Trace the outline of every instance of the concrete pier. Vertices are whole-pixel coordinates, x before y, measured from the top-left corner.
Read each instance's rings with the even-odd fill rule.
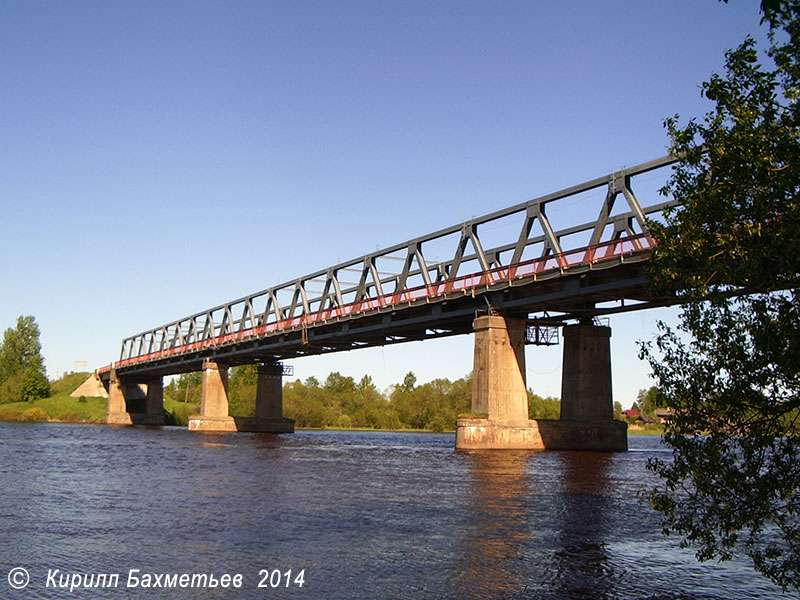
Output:
[[[221,365],[212,361],[205,361],[203,365],[202,380],[202,390],[200,414],[189,417],[188,429],[198,431],[221,432],[237,431],[235,421],[229,414],[228,391],[228,370],[226,365]]]
[[[259,366],[255,417],[234,417],[229,415],[228,392],[228,376],[227,367],[208,360],[203,366],[203,384],[200,414],[189,418],[188,428],[193,431],[210,432],[253,432],[290,433],[294,432],[294,421],[282,417],[282,365],[275,363]]]
[[[109,395],[107,415],[107,423],[117,425],[152,425],[156,426],[164,424],[163,390],[163,379],[159,377],[152,377],[140,382],[129,380],[119,377],[115,369],[111,369],[109,385]]]
[[[492,315],[479,317],[474,322],[474,332],[473,395],[472,406],[473,412],[487,414],[489,419],[498,420],[528,420],[527,392],[525,378],[525,321]]]
[[[579,324],[563,327],[563,338],[564,342],[561,402],[561,420],[578,421],[613,421],[610,344],[611,328],[588,324]]]
[[[133,422],[127,408],[127,404],[125,396],[124,383],[118,376],[115,369],[112,369],[110,374],[108,407],[107,412],[107,423],[118,425],[132,425]]]
[[[610,329],[587,324],[564,327],[564,373],[562,383],[562,411],[560,420],[528,419],[524,348],[525,321],[496,315],[477,317],[474,322],[475,342],[473,377],[473,417],[457,419],[456,448],[464,450],[492,449],[577,450],[622,451],[627,450],[627,425],[613,420],[610,361]]]

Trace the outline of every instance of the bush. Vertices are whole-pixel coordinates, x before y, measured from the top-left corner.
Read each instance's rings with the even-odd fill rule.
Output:
[[[20,415],[19,411],[11,407],[5,406],[0,406],[0,421],[16,421],[20,420]]]
[[[352,426],[352,418],[347,414],[341,414],[336,417],[333,425],[337,428],[348,428]]]
[[[455,429],[455,421],[451,419],[447,416],[442,414],[438,414],[426,423],[426,428],[438,433]]]
[[[25,410],[21,415],[20,419],[23,421],[46,421],[49,419],[49,415],[45,411],[38,407],[32,407]]]

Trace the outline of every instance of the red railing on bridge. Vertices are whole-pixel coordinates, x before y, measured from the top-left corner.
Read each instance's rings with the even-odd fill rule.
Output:
[[[638,255],[649,254],[655,244],[649,234],[638,234],[599,244],[501,267],[362,300],[245,329],[121,360],[115,363],[114,367],[123,367],[236,343],[256,337],[264,337],[294,329],[322,324],[345,317],[352,317],[384,309],[395,309],[405,305],[409,306],[424,300],[433,300],[457,293],[468,294],[484,287],[486,291],[495,286],[531,278],[534,282],[538,280],[566,274],[580,267],[591,267],[616,260],[621,261]],[[106,373],[112,366],[108,366],[98,370]]]

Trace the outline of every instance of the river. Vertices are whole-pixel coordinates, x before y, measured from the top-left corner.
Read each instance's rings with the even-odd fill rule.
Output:
[[[697,564],[691,551],[678,549],[678,539],[662,537],[657,514],[638,500],[638,493],[657,481],[645,468],[648,458],[669,455],[656,436],[630,436],[628,453],[539,452],[455,452],[453,435],[356,432],[302,432],[281,436],[257,434],[207,435],[176,428],[127,428],[58,424],[0,423],[0,598],[135,598],[476,599],[774,599],[782,594],[743,562]]]

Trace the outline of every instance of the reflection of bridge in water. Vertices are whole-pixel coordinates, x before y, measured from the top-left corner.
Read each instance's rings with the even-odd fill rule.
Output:
[[[119,361],[99,371],[109,389],[108,423],[163,423],[163,376],[203,370],[203,392],[200,414],[190,420],[190,430],[292,432],[294,423],[282,415],[283,359],[475,332],[473,418],[459,419],[456,445],[461,448],[551,448],[626,449],[625,427],[612,419],[610,328],[597,323],[598,316],[671,303],[671,298],[655,298],[649,293],[643,268],[653,249],[646,221],[672,202],[658,202],[652,189],[648,203],[635,196],[633,183],[655,170],[665,177],[673,158],[661,158],[354,259],[124,339]],[[549,331],[563,327],[564,354],[561,419],[556,421],[528,420],[524,345],[550,343]],[[228,415],[227,368],[247,364],[259,364],[255,417],[237,419]],[[143,412],[132,412],[131,396],[141,383],[147,386]],[[593,203],[598,216],[582,223],[577,216]],[[562,208],[561,222],[553,216]]]

